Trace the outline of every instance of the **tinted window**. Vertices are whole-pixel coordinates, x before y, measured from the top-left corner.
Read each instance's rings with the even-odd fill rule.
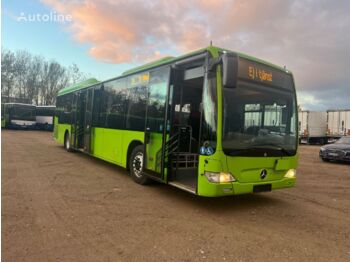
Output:
[[[127,97],[127,92],[128,92],[127,88],[126,79],[119,79],[108,82],[104,84],[104,109],[105,116],[102,116],[103,118],[105,117],[105,127],[110,128],[121,129],[125,129],[125,116]]]
[[[209,142],[210,146],[215,149],[216,148],[217,128],[216,130],[217,124],[217,98],[216,79],[216,75],[213,73],[209,73],[207,78],[205,78],[203,93],[203,100],[202,105],[203,109],[201,135],[201,140]]]
[[[145,118],[146,106],[148,94],[148,87],[147,89],[149,75],[147,73],[131,76],[128,79],[128,94],[127,96],[128,102],[126,118],[126,129],[139,131],[143,131],[145,127]]]
[[[167,92],[168,83],[169,75],[169,68],[163,68],[156,71],[151,72],[150,76],[149,93],[149,98],[147,114],[147,120],[148,118],[147,126],[151,131],[156,132],[161,132],[163,129],[165,113],[166,98]]]
[[[53,107],[37,107],[36,110],[36,116],[53,116],[54,114],[55,108]]]
[[[24,120],[35,121],[35,106],[16,105],[15,105],[12,107],[11,116],[12,119]]]
[[[72,101],[73,93],[69,93],[71,94],[68,94],[60,96],[57,97],[56,110],[56,114],[59,120],[59,123],[64,123],[71,124],[72,114]]]
[[[93,101],[93,113],[92,122],[92,126],[99,127],[103,127],[105,122],[101,121],[100,117],[100,113],[102,109],[102,104],[103,92],[100,85],[94,88]]]

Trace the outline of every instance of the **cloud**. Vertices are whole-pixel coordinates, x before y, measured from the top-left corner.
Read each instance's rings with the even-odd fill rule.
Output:
[[[287,67],[293,71],[297,87],[301,94],[306,94],[322,105],[327,100],[329,91],[350,98],[350,74],[348,73],[350,65],[350,17],[348,13],[350,2],[346,0],[332,1],[323,0],[293,1],[267,0],[221,0],[188,0],[168,1],[164,0],[144,1],[128,0],[74,1],[42,0],[43,3],[61,13],[71,14],[73,18],[70,28],[71,33],[76,41],[91,44],[89,54],[99,60],[111,63],[145,62],[166,55],[170,52],[179,54],[206,46],[212,41],[216,45],[247,53]],[[335,100],[343,106],[350,107],[350,101]],[[311,100],[305,100],[311,106]]]

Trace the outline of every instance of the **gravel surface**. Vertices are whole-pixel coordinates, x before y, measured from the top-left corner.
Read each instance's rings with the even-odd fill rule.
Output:
[[[124,169],[80,153],[68,153],[61,146],[52,140],[52,133],[2,130],[2,182],[2,261],[175,261],[350,261],[350,164],[324,163],[318,157],[319,146],[301,146],[297,184],[295,188],[266,193],[220,198],[206,198],[195,196],[172,187],[156,183],[148,186],[141,186],[133,182]]]

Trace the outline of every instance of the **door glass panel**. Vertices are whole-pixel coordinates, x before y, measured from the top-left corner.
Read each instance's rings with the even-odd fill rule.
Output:
[[[149,96],[147,108],[146,134],[148,142],[146,145],[146,169],[154,171],[161,174],[162,160],[163,154],[162,150],[164,129],[165,127],[165,119],[166,109],[167,93],[169,77],[169,68],[164,68],[157,70],[150,73],[149,90]]]
[[[92,114],[92,105],[93,93],[93,89],[89,89],[87,93],[86,111],[85,114],[85,126],[84,143],[84,147],[85,151],[90,153],[91,140],[91,136]]]

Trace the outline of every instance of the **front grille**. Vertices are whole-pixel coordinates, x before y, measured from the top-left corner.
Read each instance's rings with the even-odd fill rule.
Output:
[[[345,152],[340,150],[327,150],[326,155],[328,156],[326,157],[335,158],[343,158],[345,156]]]

